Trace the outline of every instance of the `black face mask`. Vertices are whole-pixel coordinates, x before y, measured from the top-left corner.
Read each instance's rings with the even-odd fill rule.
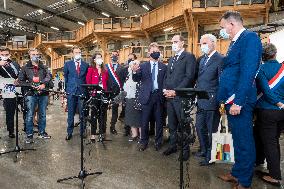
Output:
[[[158,60],[160,56],[160,52],[153,52],[150,54],[150,58],[151,56],[154,60]]]
[[[128,64],[132,61],[134,60],[132,59],[128,59]]]

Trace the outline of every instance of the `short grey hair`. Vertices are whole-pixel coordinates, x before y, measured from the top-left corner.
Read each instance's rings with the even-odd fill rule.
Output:
[[[222,16],[220,20],[222,19],[229,20],[233,19],[238,22],[243,23],[243,19],[240,13],[241,12],[235,11],[230,10],[230,11],[225,12]]]
[[[30,48],[28,51],[29,55],[31,53],[29,52],[36,51],[41,52],[36,48]]]
[[[265,43],[264,45],[263,43],[263,48],[262,57],[263,61],[267,61],[275,58],[275,57],[277,53],[277,49],[275,45],[271,43]]]
[[[201,36],[201,39],[208,38],[215,44],[217,43],[217,38],[212,34],[205,34]]]

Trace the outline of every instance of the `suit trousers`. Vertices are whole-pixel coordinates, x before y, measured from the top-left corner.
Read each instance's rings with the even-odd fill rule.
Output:
[[[163,109],[163,105],[161,102],[161,100],[158,92],[153,92],[155,93],[151,93],[147,104],[142,104],[142,118],[141,137],[141,143],[145,145],[147,145],[149,140],[149,123],[151,119],[152,115],[154,115],[154,117],[156,125],[155,144],[160,145],[162,144],[163,136],[163,128],[162,121]]]
[[[270,176],[275,179],[280,180],[281,180],[280,159],[281,155],[280,154],[280,148],[279,139],[281,132],[281,121],[284,121],[284,110],[277,110],[261,109],[257,109],[257,129],[256,131],[259,135],[262,146],[258,146],[258,147],[263,149],[264,155],[266,159],[267,163],[267,167],[269,171]]]
[[[112,115],[110,124],[110,126],[111,124],[110,129],[115,129],[115,126],[117,122],[118,116],[118,112],[119,104],[115,104],[115,102],[112,106]]]
[[[67,124],[68,122],[67,130],[67,134],[70,135],[73,133],[74,125],[74,118],[76,111],[76,110],[78,106],[79,112],[80,124],[80,128],[84,128],[84,121],[82,121],[84,118],[83,105],[83,101],[79,96],[73,95],[71,95],[71,94],[67,96],[67,101],[68,113]]]
[[[201,153],[204,153],[206,156],[206,161],[209,161],[211,158],[212,138],[212,133],[213,133],[217,132],[219,123],[220,117],[219,111],[215,110],[209,111],[211,110],[200,110],[198,109],[196,116],[196,130],[199,140],[201,149]]]
[[[94,100],[93,105],[91,109],[91,135],[95,135],[96,134],[97,126],[97,122],[99,125],[99,134],[103,134],[106,133],[106,121],[105,116],[107,112],[107,104],[106,104],[99,100]]]
[[[3,100],[3,105],[6,112],[6,119],[7,131],[9,131],[9,133],[14,133],[14,119],[16,108],[16,98],[7,98]]]
[[[239,183],[244,187],[250,187],[252,180],[255,162],[255,146],[253,134],[253,112],[254,104],[247,103],[246,105],[242,107],[240,115],[230,115],[227,111],[229,127],[231,128],[231,130],[233,141],[235,159],[235,163],[232,168],[231,174],[238,179]]]

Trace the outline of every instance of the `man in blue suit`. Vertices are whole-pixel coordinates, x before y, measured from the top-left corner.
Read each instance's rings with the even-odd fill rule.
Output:
[[[160,51],[157,43],[151,43],[149,46],[149,51],[150,61],[140,65],[134,65],[133,72],[133,80],[137,82],[141,81],[141,87],[139,93],[139,101],[142,105],[142,119],[141,138],[141,142],[139,147],[139,151],[143,151],[147,148],[149,139],[149,123],[152,116],[154,114],[156,124],[155,147],[156,151],[160,150],[162,144],[163,132],[163,126],[162,121],[164,97],[163,94],[163,84],[167,66],[162,63],[158,61],[160,57]]]
[[[239,12],[229,11],[222,16],[220,23],[221,28],[220,34],[223,38],[232,39],[226,56],[224,60],[218,93],[218,99],[220,103],[224,103],[228,116],[228,120],[231,130],[233,139],[235,159],[235,163],[232,169],[231,173],[220,176],[222,180],[236,183],[235,188],[239,189],[250,188],[252,180],[255,160],[255,148],[253,136],[253,111],[256,101],[256,94],[255,77],[261,61],[262,47],[261,42],[256,33],[246,30],[243,26],[243,20]]]
[[[201,37],[200,42],[201,46],[201,50],[203,54],[198,64],[198,75],[196,84],[196,88],[198,89],[207,91],[209,95],[209,100],[205,99],[197,99],[197,105],[198,109],[196,117],[196,128],[199,141],[201,149],[201,153],[195,155],[202,157],[205,157],[205,160],[201,161],[199,165],[204,166],[209,165],[209,163],[211,156],[212,133],[217,132],[220,115],[218,109],[218,103],[216,97],[217,91],[219,84],[219,76],[220,76],[223,57],[221,54],[216,51],[216,45],[217,39],[214,35],[210,34],[206,34]]]
[[[72,49],[72,54],[73,52],[74,59],[65,63],[64,66],[64,71],[65,85],[66,85],[65,89],[68,94],[67,97],[68,116],[67,121],[68,124],[67,129],[67,133],[66,140],[70,140],[72,137],[72,135],[74,127],[74,118],[77,106],[78,106],[80,118],[81,121],[83,118],[82,101],[79,96],[80,95],[85,95],[85,89],[80,85],[86,83],[86,76],[88,68],[88,64],[82,60],[81,54],[81,50],[79,47],[75,46]],[[83,124],[83,122],[80,123]]]

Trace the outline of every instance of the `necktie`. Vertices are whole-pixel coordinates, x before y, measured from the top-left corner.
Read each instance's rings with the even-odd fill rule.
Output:
[[[178,55],[175,55],[172,62],[171,69],[172,70],[173,69],[173,65],[174,65],[178,58]]]
[[[76,69],[78,76],[80,73],[80,62],[78,60],[76,63]]]
[[[155,70],[156,64],[157,63],[153,63],[152,72],[152,82],[153,86],[152,84],[152,90],[155,90],[155,85],[154,87],[155,82],[155,78],[156,72],[155,74],[156,68]]]
[[[208,56],[206,55],[201,59],[200,64],[200,68],[201,70],[204,69],[205,66],[208,59]]]

